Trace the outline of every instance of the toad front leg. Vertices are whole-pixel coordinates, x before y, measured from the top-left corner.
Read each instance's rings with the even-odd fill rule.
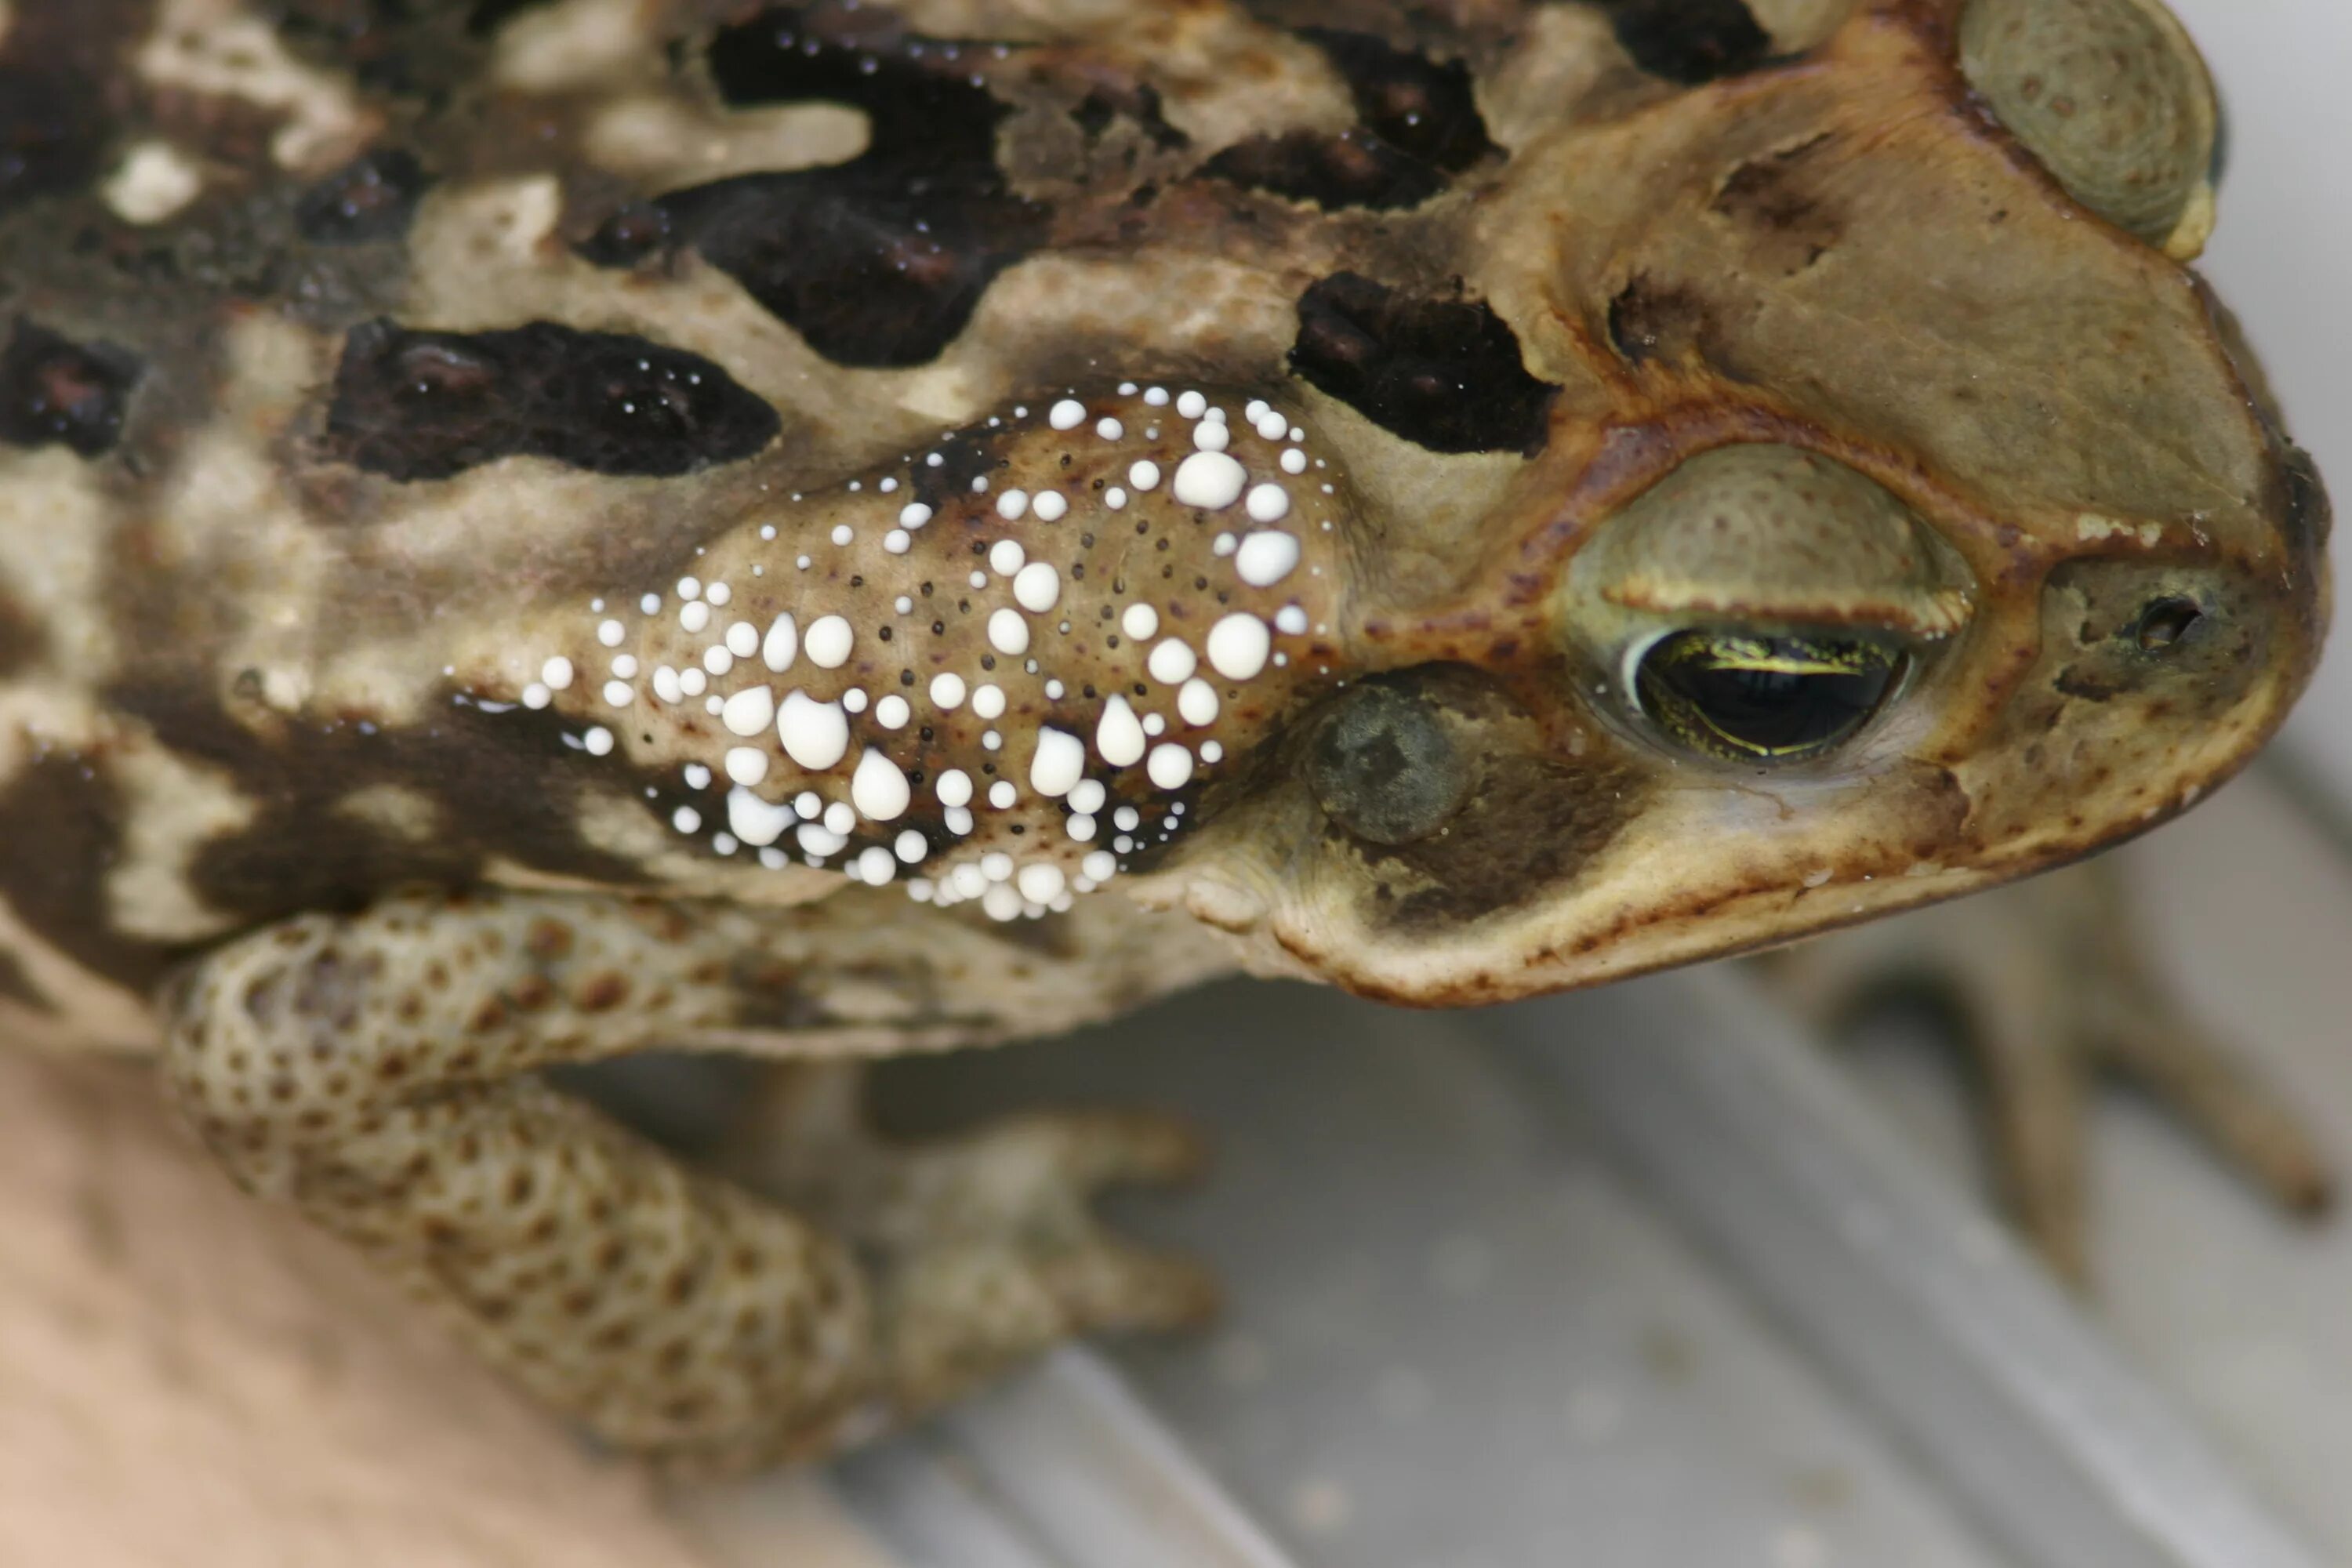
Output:
[[[179,980],[169,997],[168,1079],[206,1141],[244,1185],[294,1204],[446,1310],[489,1361],[613,1444],[688,1464],[732,1466],[822,1452],[940,1401],[1066,1335],[1093,1329],[1172,1326],[1199,1317],[1211,1293],[1191,1265],[1141,1254],[1068,1217],[1100,1181],[1177,1173],[1189,1151],[1164,1130],[1137,1124],[1129,1157],[1074,1162],[1048,1201],[1058,1223],[864,1229],[855,1246],[669,1156],[538,1079],[537,1069],[654,1047],[742,1041],[746,1020],[804,1017],[802,1032],[772,1031],[770,1047],[841,1049],[872,1029],[827,1011],[851,970],[871,1011],[878,973],[867,949],[835,953],[840,923],[572,896],[396,899],[359,916],[303,915],[220,949]],[[992,940],[941,920],[932,954]],[[1053,987],[1055,958],[1025,959],[1032,983]],[[985,1134],[960,1146],[978,1172],[992,1156]],[[945,1034],[1004,1032],[970,1018],[935,1024]],[[920,998],[927,976],[908,973],[894,994]],[[1087,1118],[1082,1141],[1093,1145],[1108,1123]],[[1035,1122],[1016,1132],[1027,1158]]]

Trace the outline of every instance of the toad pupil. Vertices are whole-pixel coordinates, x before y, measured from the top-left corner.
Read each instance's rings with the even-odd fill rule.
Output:
[[[1790,760],[1816,753],[1851,735],[1875,712],[1903,670],[1903,656],[1871,642],[1786,637],[1753,637],[1695,630],[1674,634],[1651,646],[1639,658],[1634,684],[1638,705],[1674,737],[1695,749],[1734,759]]]

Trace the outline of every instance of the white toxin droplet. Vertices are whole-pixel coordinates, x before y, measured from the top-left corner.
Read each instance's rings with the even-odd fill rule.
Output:
[[[1171,483],[1171,495],[1181,504],[1203,510],[1218,510],[1230,505],[1241,497],[1247,477],[1242,464],[1221,452],[1200,451],[1188,456],[1177,468]]]
[[[656,668],[653,675],[652,681],[656,697],[665,703],[675,704],[683,700],[684,693],[679,674],[674,668],[665,665]]]
[[[1147,389],[1142,395],[1147,405],[1157,407],[1166,405],[1170,400],[1170,395],[1164,387],[1154,385]]]
[[[860,852],[855,862],[857,879],[870,885],[880,886],[889,884],[896,873],[896,863],[890,850],[878,846],[871,846]]]
[[[590,728],[583,737],[583,745],[590,754],[595,756],[608,755],[614,749],[615,738],[609,729],[600,725]]]
[[[854,774],[851,788],[853,804],[863,816],[874,821],[894,820],[904,814],[910,801],[910,787],[904,773],[879,750],[866,748]]]
[[[769,754],[763,751],[751,747],[734,747],[728,750],[723,760],[726,773],[732,783],[748,787],[756,785],[764,781],[771,765]]]
[[[1283,452],[1279,460],[1280,466],[1286,473],[1296,475],[1304,473],[1307,465],[1307,457],[1301,448],[1290,447]]]
[[[681,693],[688,698],[699,696],[707,689],[708,680],[704,671],[699,668],[690,666],[678,674],[678,683]]]
[[[1060,520],[1067,514],[1068,500],[1057,491],[1048,490],[1040,493],[1035,497],[1033,505],[1034,514],[1039,521],[1050,523]]]
[[[1140,459],[1131,465],[1128,476],[1130,484],[1137,491],[1147,492],[1155,489],[1160,481],[1161,471],[1158,464],[1148,459]]]
[[[1146,738],[1141,724],[1124,697],[1114,695],[1108,702],[1098,721],[1095,747],[1105,762],[1115,767],[1129,766],[1142,759],[1146,747]]]
[[[1048,411],[1048,424],[1055,430],[1072,429],[1083,423],[1086,417],[1086,410],[1083,405],[1074,399],[1065,398],[1055,402]]]
[[[935,786],[935,793],[942,805],[950,808],[967,805],[972,797],[973,786],[970,775],[959,769],[949,769],[940,774]]]
[[[1041,795],[1055,799],[1067,795],[1081,780],[1085,763],[1085,747],[1076,736],[1048,727],[1040,727],[1030,774],[1031,786]]]
[[[1108,850],[1097,850],[1089,853],[1083,858],[1081,868],[1087,878],[1098,885],[1110,881],[1117,873],[1117,859]]]
[[[1049,904],[1063,892],[1066,883],[1065,874],[1059,868],[1048,863],[1034,863],[1023,868],[1018,874],[1016,885],[1022,896],[1032,903]]]
[[[812,662],[822,668],[836,668],[847,661],[854,645],[855,634],[850,623],[841,616],[832,615],[819,618],[809,626],[804,640],[804,648]]]
[[[698,832],[701,826],[701,814],[692,806],[679,805],[672,815],[673,825],[678,833],[691,835]]]
[[[634,697],[634,689],[628,683],[619,680],[611,680],[604,685],[603,693],[604,700],[608,705],[617,708],[629,706]]]
[[[804,852],[822,858],[837,853],[846,846],[846,836],[834,831],[818,823],[803,822],[795,831],[795,838]]]
[[[933,509],[921,501],[910,501],[904,506],[898,515],[898,521],[901,528],[909,531],[919,531],[928,523],[934,516]]]
[[[597,630],[598,641],[605,647],[617,647],[625,637],[625,629],[620,620],[608,618],[601,622]]]
[[[1164,685],[1179,685],[1192,676],[1197,666],[1197,657],[1192,648],[1180,638],[1167,637],[1152,647],[1147,662],[1147,669],[1153,679]]]
[[[1001,576],[1012,577],[1021,570],[1026,559],[1025,552],[1018,542],[1007,539],[999,541],[992,546],[988,555],[990,567]]]
[[[972,712],[984,721],[992,721],[1001,716],[1006,710],[1006,697],[1002,689],[992,683],[984,683],[973,690],[971,697]]]
[[[1117,441],[1124,437],[1124,426],[1116,417],[1105,416],[1097,422],[1095,428],[1097,437],[1107,441]]]
[[[777,720],[778,736],[787,755],[798,765],[812,772],[828,769],[838,763],[846,753],[848,736],[846,715],[838,702],[820,702],[795,689],[785,697]]]
[[[893,848],[898,859],[909,866],[919,864],[929,855],[929,844],[922,832],[909,828],[899,833],[894,841]]]
[[[1176,408],[1179,415],[1187,419],[1197,419],[1202,416],[1207,405],[1205,397],[1196,390],[1187,390],[1180,395],[1176,401]]]
[[[722,644],[712,644],[704,650],[703,666],[709,673],[715,676],[723,676],[730,670],[734,662],[734,653]]]
[[[996,650],[1010,657],[1017,657],[1026,652],[1031,638],[1028,625],[1018,611],[1008,606],[993,611],[987,624],[987,638]]]
[[[882,542],[886,552],[893,554],[906,554],[911,547],[911,536],[904,530],[893,529],[885,533]]]
[[[929,688],[929,695],[934,706],[943,710],[952,710],[961,706],[966,697],[966,684],[961,677],[951,672],[942,672],[933,678]]]
[[[1249,533],[1241,540],[1235,556],[1235,571],[1244,583],[1259,588],[1272,585],[1289,574],[1300,560],[1301,547],[1297,536],[1284,531],[1272,530]]]
[[[1252,520],[1263,523],[1276,521],[1287,514],[1291,506],[1287,493],[1280,485],[1268,482],[1258,484],[1248,490],[1245,501],[1245,510]]]
[[[771,671],[781,673],[789,669],[796,659],[799,648],[799,636],[794,617],[787,612],[778,614],[768,631],[761,647],[763,661]]]
[[[991,784],[987,797],[992,807],[1001,810],[1010,809],[1017,801],[1017,789],[1009,780],[1000,780]]]
[[[1097,780],[1083,780],[1070,790],[1067,800],[1074,811],[1083,814],[1097,813],[1107,799],[1107,791],[1101,782]]]
[[[526,708],[535,710],[546,709],[552,701],[552,693],[543,682],[534,681],[526,686],[521,694],[521,701]]]
[[[1059,574],[1052,564],[1039,560],[1023,566],[1013,578],[1013,590],[1015,600],[1023,608],[1035,614],[1043,614],[1052,609],[1061,595]]]
[[[690,634],[699,634],[707,628],[710,620],[711,612],[707,603],[698,600],[682,605],[678,617],[680,626]]]
[[[1147,641],[1158,632],[1160,617],[1155,608],[1148,604],[1139,602],[1129,605],[1123,614],[1120,624],[1123,630],[1129,638],[1139,643]]]
[[[1214,689],[1206,680],[1196,677],[1184,682],[1178,695],[1177,705],[1180,716],[1192,727],[1205,726],[1214,721],[1220,710],[1220,701]]]
[[[1108,509],[1115,511],[1124,510],[1129,498],[1126,489],[1115,485],[1108,488],[1104,493],[1104,504]]]
[[[794,814],[788,805],[771,805],[751,793],[749,788],[740,786],[730,791],[727,799],[729,827],[740,841],[757,847],[773,844],[793,825]]]
[[[823,815],[823,823],[829,830],[845,837],[854,830],[858,816],[852,804],[845,802],[834,802],[827,805]]]
[[[1288,635],[1302,635],[1307,630],[1307,619],[1305,610],[1298,605],[1293,604],[1285,606],[1277,612],[1275,617],[1275,625],[1277,630]]]
[[[726,700],[720,714],[722,722],[731,734],[747,738],[762,733],[775,719],[775,704],[772,688],[758,686],[737,691]]]
[[[553,656],[543,662],[541,673],[541,681],[553,691],[561,691],[568,689],[573,681],[575,673],[572,662],[563,656]]]
[[[844,692],[840,700],[845,710],[853,715],[864,712],[867,704],[867,695],[862,688],[851,688]]]
[[[1220,454],[1225,452],[1230,441],[1230,428],[1222,421],[1204,420],[1193,427],[1193,443],[1199,453]]]
[[[1283,440],[1289,427],[1287,420],[1277,411],[1269,410],[1253,421],[1256,433],[1264,439],[1270,442]]]
[[[911,709],[906,699],[895,693],[883,696],[875,705],[875,720],[885,728],[895,731],[903,728],[911,719]]]
[[[1156,786],[1166,791],[1177,790],[1189,781],[1193,769],[1193,759],[1189,750],[1178,743],[1167,742],[1153,748],[1147,764],[1147,774]]]
[[[1270,649],[1270,633],[1265,622],[1252,614],[1237,613],[1223,617],[1213,626],[1205,648],[1211,667],[1232,680],[1245,680],[1255,677],[1264,669]]]
[[[1007,521],[1016,521],[1024,515],[1028,508],[1029,497],[1024,490],[1014,489],[1004,491],[999,496],[995,509],[999,516]]]

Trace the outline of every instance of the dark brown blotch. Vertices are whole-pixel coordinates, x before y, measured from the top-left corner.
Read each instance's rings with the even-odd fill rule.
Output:
[[[1381,426],[1439,452],[1537,451],[1546,439],[1549,406],[1559,389],[1528,374],[1515,333],[1484,301],[1433,299],[1403,293],[1358,274],[1342,272],[1313,284],[1297,301],[1298,332],[1288,358],[1292,369],[1312,385],[1349,404]]]
[[[109,873],[120,860],[128,807],[101,755],[52,752],[26,767],[0,794],[0,898],[25,926],[86,969],[143,994],[154,985],[177,955],[168,946],[126,935],[116,927],[107,895]]]
[[[1046,210],[1013,194],[994,159],[995,126],[1007,111],[971,71],[980,51],[966,43],[897,34],[853,38],[817,29],[801,10],[777,8],[716,33],[705,55],[713,83],[730,107],[832,100],[866,110],[871,129],[868,147],[855,160],[830,168],[749,174],[670,193],[656,199],[657,224],[640,205],[620,210],[580,247],[583,257],[603,266],[634,265],[676,245],[694,248],[834,363],[864,367],[900,367],[931,361],[961,331],[993,278],[1045,241]]]
[[[1311,26],[1301,33],[1323,51],[1348,83],[1356,110],[1364,126],[1390,147],[1444,172],[1461,172],[1496,150],[1476,105],[1469,68],[1463,61],[1437,61],[1426,54],[1398,48],[1376,35]]]
[[[1424,161],[1405,154],[1370,132],[1353,129],[1336,135],[1304,131],[1247,140],[1223,150],[1202,167],[1206,176],[1334,211],[1350,208],[1396,210],[1419,205],[1447,188],[1444,174]]]
[[[1772,42],[1743,0],[1608,0],[1609,17],[1619,42],[1641,68],[1682,85],[1694,86],[1756,69],[1771,58]]]
[[[0,350],[0,441],[28,448],[60,444],[83,458],[95,458],[110,450],[121,439],[131,394],[142,372],[142,361],[127,350],[107,342],[81,343],[20,318],[5,350]]]
[[[94,182],[102,166],[107,142],[100,95],[92,83],[72,70],[48,67],[12,64],[0,67],[0,215],[39,197],[71,194]]]
[[[304,239],[318,245],[344,246],[389,242],[404,237],[429,178],[415,154],[394,147],[367,153],[303,193],[295,205],[295,225]]]
[[[751,457],[774,437],[781,425],[774,409],[707,358],[634,336],[584,331],[544,321],[511,330],[467,334],[412,331],[381,319],[352,330],[346,342],[328,416],[325,447],[330,456],[401,481],[446,479],[478,465],[513,456],[537,456],[607,475],[674,476]]]
[[[1638,365],[1655,361],[1674,361],[1705,356],[1705,344],[1715,330],[1712,314],[1698,294],[1685,285],[1657,281],[1645,273],[1635,275],[1610,301],[1606,328],[1612,346],[1628,363]]]

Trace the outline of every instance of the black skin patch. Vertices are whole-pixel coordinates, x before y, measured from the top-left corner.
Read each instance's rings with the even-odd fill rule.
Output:
[[[385,149],[366,153],[305,192],[295,205],[295,223],[304,240],[331,247],[396,241],[404,236],[429,179],[415,156],[402,149]]]
[[[1134,122],[1157,151],[1176,152],[1191,146],[1192,137],[1165,119],[1162,97],[1152,86],[1139,83],[1124,88],[1103,87],[1093,89],[1069,113],[1090,146],[1097,142],[1117,121],[1123,118]]]
[[[84,458],[95,458],[112,449],[121,438],[131,393],[142,374],[141,360],[124,349],[105,342],[81,344],[21,318],[0,356],[0,441],[26,448],[60,444]]]
[[[1299,329],[1288,359],[1292,369],[1312,385],[1349,404],[1382,426],[1435,452],[1538,451],[1547,437],[1549,408],[1559,389],[1528,374],[1514,332],[1484,301],[1434,300],[1407,295],[1357,274],[1341,272],[1313,284],[1297,301]]]
[[[1207,176],[1334,211],[1348,208],[1394,210],[1413,207],[1439,194],[1447,186],[1444,174],[1425,162],[1399,152],[1380,138],[1357,129],[1335,135],[1306,132],[1251,139],[1224,149],[1202,167]]]
[[[304,910],[356,911],[395,887],[461,888],[477,882],[492,857],[556,875],[618,887],[643,881],[635,866],[585,844],[572,827],[588,779],[609,783],[607,765],[587,768],[585,752],[563,745],[562,735],[578,727],[552,714],[520,710],[495,714],[453,700],[416,724],[387,729],[351,721],[295,722],[265,736],[239,724],[206,692],[159,683],[121,686],[110,694],[114,708],[144,720],[163,745],[228,773],[262,808],[248,825],[203,845],[188,866],[191,887],[209,906],[247,924],[262,924]],[[394,834],[341,807],[357,792],[382,785],[407,785],[440,807],[436,829],[418,839]]]
[[[1377,36],[1311,26],[1301,35],[1322,50],[1347,81],[1361,123],[1388,145],[1440,170],[1459,173],[1496,150],[1475,104],[1468,67],[1460,61],[1438,62],[1423,54],[1397,49]]]
[[[171,948],[125,936],[113,924],[107,894],[108,874],[120,860],[126,810],[100,756],[52,752],[33,763],[0,791],[0,898],[25,926],[86,969],[142,994],[153,986],[177,955]]]
[[[96,180],[103,163],[107,144],[101,97],[92,83],[69,70],[31,65],[0,64],[0,215],[38,197],[71,194]]]
[[[1224,149],[1202,168],[1204,175],[1334,211],[1348,208],[1398,210],[1421,205],[1446,189],[1450,174],[1462,172],[1495,150],[1475,105],[1467,68],[1459,62],[1439,64],[1424,55],[1398,49],[1373,35],[1310,26],[1300,34],[1323,50],[1347,81],[1361,123],[1336,135],[1304,131],[1252,139]]]
[[[1772,43],[1742,0],[1610,0],[1609,16],[1619,42],[1641,68],[1679,84],[1694,86],[1757,69],[1771,59]]]
[[[657,225],[640,209],[623,209],[581,247],[583,256],[602,265],[625,265],[669,246],[687,245],[737,279],[756,300],[836,364],[898,368],[934,360],[963,329],[993,277],[1044,242],[1045,210],[1011,194],[992,155],[995,127],[1007,110],[971,78],[977,47],[907,36],[860,45],[810,30],[801,11],[775,9],[715,35],[707,52],[712,79],[730,107],[832,100],[866,110],[871,126],[868,148],[850,163],[827,168],[741,176],[667,194],[651,205],[662,216]]]
[[[441,479],[498,458],[529,454],[607,475],[673,476],[751,457],[767,445],[781,426],[775,410],[709,359],[632,336],[583,331],[549,322],[478,334],[415,331],[380,319],[349,333],[328,415],[325,446],[330,456],[398,480]]]
[[[39,624],[14,599],[0,592],[0,679],[14,677],[33,664],[45,651],[46,640]]]

